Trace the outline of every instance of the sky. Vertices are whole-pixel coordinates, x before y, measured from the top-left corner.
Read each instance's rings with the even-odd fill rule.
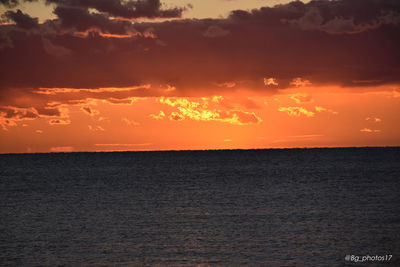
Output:
[[[0,0],[0,153],[72,152],[77,151],[136,151],[161,150],[284,148],[303,147],[395,146],[400,146],[400,2],[395,0],[280,1],[276,0],[54,0]]]

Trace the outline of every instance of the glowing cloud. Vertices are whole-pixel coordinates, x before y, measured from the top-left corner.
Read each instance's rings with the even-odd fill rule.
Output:
[[[333,111],[333,110],[318,106],[315,106],[315,110],[318,112],[328,112],[332,114],[336,115],[339,113],[335,111]]]
[[[160,120],[164,118],[165,117],[165,113],[162,111],[160,111],[158,115],[154,114],[150,114],[149,117],[154,118],[152,119]]]
[[[370,133],[377,133],[382,131],[377,129],[364,128],[360,130],[361,132]]]
[[[229,109],[223,110],[221,104],[223,97],[219,96],[215,96],[210,98],[204,97],[195,100],[191,100],[184,98],[169,98],[161,97],[158,102],[177,108],[178,112],[174,112],[168,117],[172,120],[176,120],[180,121],[186,118],[198,121],[217,121],[240,125],[246,125],[256,123],[261,123],[262,119],[253,112],[249,112],[236,109]]]
[[[49,119],[49,124],[52,125],[66,125],[71,124],[71,121],[68,119],[51,119],[50,121]]]
[[[264,85],[268,86],[273,85],[273,86],[277,86],[279,85],[276,79],[274,78],[264,78]]]
[[[127,125],[132,126],[137,126],[141,124],[133,120],[131,120],[127,118],[122,118],[122,121],[126,123]]]
[[[311,95],[309,95],[305,93],[297,93],[292,95],[289,97],[296,102],[297,104],[306,103],[313,102],[314,101]]]
[[[91,131],[95,131],[93,132],[100,131],[105,131],[105,129],[101,126],[96,126],[88,125],[88,129]]]
[[[181,121],[185,119],[185,117],[181,114],[177,112],[172,112],[169,116],[168,118],[171,120],[176,121]]]
[[[382,120],[380,118],[376,117],[367,117],[365,120],[370,122],[377,123],[381,122]]]
[[[294,78],[290,83],[290,85],[291,85],[295,87],[303,87],[311,85],[311,82],[309,80],[305,80],[299,77],[298,78]]]
[[[281,112],[285,112],[290,116],[295,116],[299,117],[302,115],[306,116],[307,117],[312,117],[316,114],[314,112],[306,110],[305,108],[301,107],[281,107],[277,110]]]

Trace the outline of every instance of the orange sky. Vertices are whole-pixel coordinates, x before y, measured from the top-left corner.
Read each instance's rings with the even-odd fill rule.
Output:
[[[53,116],[10,120],[1,119],[2,127],[0,134],[1,153],[15,152],[86,151],[133,150],[157,150],[263,148],[353,146],[397,146],[400,142],[400,129],[397,124],[400,113],[400,93],[394,90],[399,86],[388,86],[384,89],[362,93],[349,92],[340,88],[315,88],[310,85],[286,90],[272,95],[260,95],[250,91],[240,91],[229,95],[197,97],[168,97],[168,88],[165,97],[126,97],[118,103],[112,103],[105,99],[85,98],[77,104],[61,104],[62,113],[56,120]],[[59,91],[48,98],[60,99],[84,93]]]
[[[400,27],[400,5],[372,7],[370,13],[360,14],[349,8],[357,1],[347,0],[338,1],[349,9],[338,8],[329,2],[302,4],[298,2],[275,7],[271,5],[290,1],[276,1],[267,4],[260,1],[252,1],[248,8],[257,8],[247,12],[242,1],[220,1],[214,13],[207,14],[205,7],[211,3],[184,1],[166,1],[162,7],[147,7],[123,14],[124,7],[114,10],[89,5],[83,0],[61,5],[58,0],[52,0],[52,5],[44,5],[43,1],[28,3],[21,2],[22,11],[17,11],[19,6],[12,7],[2,6],[6,20],[0,27],[0,54],[2,78],[0,82],[0,153],[104,151],[282,148],[301,147],[400,146],[400,72],[398,45],[400,41],[394,34]],[[229,14],[233,9],[243,9]],[[265,5],[271,8],[257,9]],[[164,21],[171,18],[173,22]]]

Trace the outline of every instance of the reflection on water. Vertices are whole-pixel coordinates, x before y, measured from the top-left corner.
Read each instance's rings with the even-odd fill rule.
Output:
[[[43,154],[23,155],[0,155],[0,265],[109,265],[198,265],[334,266],[355,265],[344,260],[345,255],[394,254],[390,264],[398,266],[400,253],[400,180],[400,148],[365,148],[361,149],[320,149],[166,152]],[[368,263],[368,266],[381,266],[382,263]]]

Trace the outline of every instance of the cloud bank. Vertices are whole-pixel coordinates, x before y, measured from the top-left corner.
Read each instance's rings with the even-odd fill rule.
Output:
[[[334,85],[350,87],[376,86],[400,82],[400,2],[396,0],[352,0],[297,2],[249,11],[241,10],[233,11],[227,18],[215,19],[179,19],[186,7],[164,8],[158,0],[125,1],[117,0],[47,0],[46,3],[55,4],[54,19],[42,23],[19,10],[6,12],[1,16],[4,23],[0,25],[0,106],[32,108],[24,99],[28,97],[34,99],[36,111],[49,109],[48,99],[61,102],[84,99],[91,97],[126,101],[135,96],[179,96],[220,94],[240,89],[247,89],[268,93],[289,87]],[[54,89],[63,88],[78,90],[80,94],[63,93],[64,99],[51,97],[40,88]],[[142,85],[141,89],[105,92],[98,88],[124,88]],[[1,0],[1,4],[10,7],[19,5],[17,0]],[[144,21],[139,18],[154,19]],[[8,115],[12,111],[2,111]]]

